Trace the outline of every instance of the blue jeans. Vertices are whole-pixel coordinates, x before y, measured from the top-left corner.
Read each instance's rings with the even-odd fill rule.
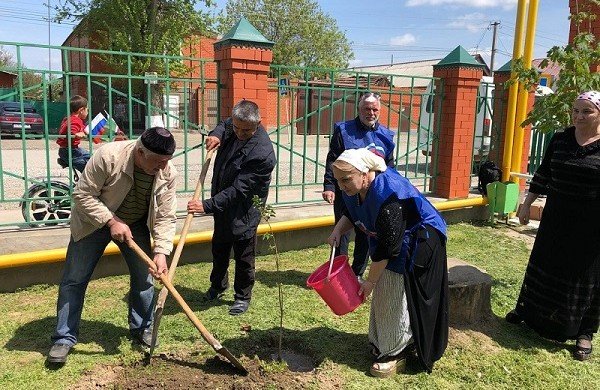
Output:
[[[73,345],[77,342],[85,292],[93,272],[106,247],[111,240],[110,229],[105,226],[76,242],[71,238],[68,246],[65,266],[59,290],[57,306],[57,326],[56,331],[52,338],[53,342]],[[129,269],[130,274],[129,313],[128,317],[130,332],[135,333],[140,332],[150,327],[152,323],[154,287],[152,278],[145,263],[124,243],[114,241],[119,247]],[[144,218],[130,226],[133,237],[136,242],[147,254],[151,255],[150,234]]]
[[[82,148],[78,147],[76,148],[71,148],[71,155],[72,167],[82,173],[84,169],[87,162],[90,158],[89,152]],[[59,148],[58,154],[63,163],[68,166],[69,156],[68,148]]]

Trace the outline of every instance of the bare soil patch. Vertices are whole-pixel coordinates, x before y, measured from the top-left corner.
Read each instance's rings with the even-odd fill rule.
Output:
[[[330,389],[342,388],[342,381],[330,373],[326,375],[313,366],[313,361],[310,357],[291,351],[282,351],[283,358],[289,361],[288,365],[266,364],[257,357],[251,358],[243,356],[238,358],[248,371],[248,375],[244,375],[219,356],[214,356],[207,359],[201,356],[193,355],[179,356],[175,354],[162,354],[153,358],[150,364],[139,362],[131,366],[103,367],[91,372],[71,389],[77,390],[100,389],[106,388],[127,389],[228,389],[243,390],[266,389],[305,389],[309,388]]]

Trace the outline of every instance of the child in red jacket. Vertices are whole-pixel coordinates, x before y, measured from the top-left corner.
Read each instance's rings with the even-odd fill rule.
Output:
[[[75,95],[70,100],[70,122],[71,144],[69,145],[67,135],[69,124],[68,118],[64,118],[59,129],[59,137],[56,142],[60,147],[58,152],[59,158],[64,166],[68,166],[69,156],[69,146],[71,150],[71,155],[72,167],[82,172],[87,162],[90,158],[89,152],[79,146],[81,139],[88,137],[84,131],[85,125],[84,121],[88,115],[87,99],[79,95]]]

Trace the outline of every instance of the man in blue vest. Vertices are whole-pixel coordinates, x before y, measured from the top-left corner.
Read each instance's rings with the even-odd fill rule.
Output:
[[[354,119],[349,121],[336,123],[333,132],[327,157],[324,178],[324,189],[322,193],[323,199],[334,206],[335,223],[342,217],[343,207],[342,193],[333,175],[332,164],[345,150],[352,149],[367,148],[383,158],[388,166],[394,166],[393,152],[395,147],[393,139],[394,133],[378,122],[381,106],[379,93],[367,92],[360,97],[358,105],[358,116]],[[362,277],[367,265],[369,244],[366,235],[359,229],[355,227],[355,246],[353,256],[352,268],[357,277]],[[348,254],[348,248],[349,234],[344,234],[336,250],[336,256],[342,254]]]

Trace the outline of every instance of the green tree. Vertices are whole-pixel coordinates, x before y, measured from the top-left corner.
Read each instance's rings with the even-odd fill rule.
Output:
[[[41,100],[43,96],[42,79],[42,74],[28,70],[26,66],[22,64],[23,71],[22,72],[22,80],[24,92],[24,98],[27,100]],[[17,74],[19,70],[13,54],[0,45],[0,70],[5,70]],[[14,88],[18,87],[17,81],[15,81]]]
[[[13,55],[9,52],[1,45],[0,46],[0,69],[5,68],[10,68],[14,67],[16,63],[15,63]]]
[[[225,34],[237,21],[242,16],[246,17],[266,38],[274,42],[273,55],[275,64],[294,66],[334,68],[347,68],[349,60],[354,58],[350,43],[338,26],[336,20],[322,11],[316,1],[310,0],[228,0],[225,10],[220,16],[218,26],[218,31]]]
[[[72,21],[80,23],[76,28],[94,42],[96,47],[108,50],[180,56],[183,42],[209,32],[212,21],[207,8],[213,6],[213,0],[63,0],[55,7],[56,13],[55,22]],[[131,61],[132,74],[155,72],[166,77],[166,61],[148,57],[132,56]],[[114,55],[103,55],[100,59],[116,73],[125,73],[128,65],[128,56]],[[152,85],[153,106],[162,107],[162,90],[160,85]],[[169,61],[169,77],[174,73],[190,71],[185,65],[178,61]],[[195,9],[203,5],[205,10]]]
[[[561,69],[558,80],[554,83],[555,93],[536,100],[534,107],[522,125],[535,124],[535,129],[545,133],[568,127],[571,123],[571,107],[578,94],[587,90],[600,90],[600,73],[594,72],[594,64],[600,64],[600,43],[591,32],[591,22],[598,17],[590,9],[591,5],[600,6],[600,0],[588,0],[580,5],[579,12],[570,16],[577,29],[577,33],[572,42],[565,46],[554,46],[547,53],[547,58],[540,64],[540,68],[545,69],[551,61],[559,65]],[[524,84],[526,89],[531,89],[539,80],[538,72],[534,69],[525,69],[522,58],[514,62],[513,68],[517,74],[517,79]]]

